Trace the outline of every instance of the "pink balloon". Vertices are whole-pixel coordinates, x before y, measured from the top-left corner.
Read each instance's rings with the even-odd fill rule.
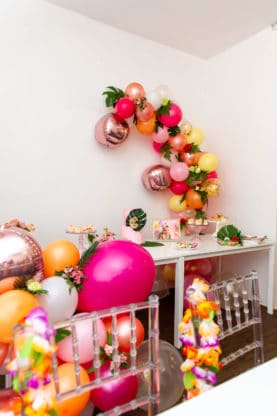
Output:
[[[207,174],[207,179],[217,179],[218,177],[218,175],[216,171],[212,171]]]
[[[182,119],[182,111],[180,107],[177,104],[173,103],[170,105],[169,114],[163,114],[158,116],[158,119],[164,126],[169,127],[177,126]]]
[[[135,106],[133,101],[128,98],[124,97],[122,98],[120,98],[116,103],[115,109],[117,114],[124,119],[127,118],[131,117],[134,114],[135,110]]]
[[[155,265],[153,259],[146,249],[139,245],[130,241],[120,240],[114,240],[102,243],[98,246],[95,252],[84,267],[84,273],[87,277],[83,282],[83,287],[79,293],[79,297],[78,310],[89,312],[142,301],[146,300],[150,293],[154,282],[155,274]]]
[[[157,132],[153,132],[151,136],[152,136],[152,139],[156,142],[165,144],[164,143],[168,140],[169,136],[169,135],[167,127],[161,127],[159,126],[157,130]]]
[[[166,189],[170,186],[171,180],[168,168],[162,165],[155,165],[148,168],[143,172],[142,177],[142,181],[145,188],[150,191],[161,191]]]
[[[188,177],[189,173],[189,169],[187,165],[183,162],[175,162],[174,164],[173,162],[170,168],[170,175],[173,180],[178,181],[183,181]]]
[[[153,148],[157,153],[161,153],[161,148],[163,145],[163,143],[159,143],[154,141],[152,143]]]
[[[124,142],[127,138],[129,133],[129,126],[127,122],[121,117],[117,114],[112,113],[108,113],[99,119],[95,127],[95,137],[98,142],[105,147],[112,148],[117,146]]]
[[[84,319],[76,322],[77,343],[79,358],[81,364],[89,362],[93,359],[93,348],[92,325],[92,319]],[[73,362],[73,353],[72,336],[70,335],[58,343],[58,347],[57,354],[58,358],[65,362]],[[100,346],[104,346],[106,342],[106,329],[104,324],[100,318],[97,322],[97,329],[99,337],[99,342]],[[86,314],[80,313],[73,316],[76,318],[84,316]]]
[[[177,195],[181,195],[188,191],[189,187],[186,182],[182,181],[174,181],[174,180],[171,182],[170,189],[173,193]]]
[[[199,259],[191,260],[186,262],[186,273],[194,273],[199,274],[206,277],[207,276],[211,274],[212,270],[212,261],[208,258],[202,258],[204,259]]]
[[[92,390],[90,396],[91,400],[96,407],[102,411],[107,411],[117,406],[120,406],[126,403],[135,399],[138,392],[139,383],[138,382],[138,375],[131,375],[114,381],[110,381],[101,387],[98,387]],[[100,369],[100,373],[102,378],[108,377],[112,375],[110,368],[110,362],[106,362]],[[90,378],[92,381],[94,378],[94,373],[91,373]]]

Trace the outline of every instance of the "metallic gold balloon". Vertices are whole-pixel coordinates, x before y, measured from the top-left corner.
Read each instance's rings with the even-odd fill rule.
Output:
[[[191,130],[192,130],[192,126],[190,122],[186,120],[182,120],[179,126],[181,131],[181,133],[186,135],[190,134]]]
[[[155,165],[148,168],[143,172],[142,179],[143,184],[146,189],[152,191],[159,191],[167,189],[170,186],[171,182],[171,178],[169,173],[169,169],[162,165]]]
[[[17,227],[12,227],[6,228],[3,226],[0,227],[0,280],[9,276],[21,276],[33,274],[43,270],[42,251],[39,245],[29,232]]]
[[[95,137],[98,142],[105,147],[112,148],[117,146],[124,142],[127,138],[129,133],[129,126],[127,122],[122,118],[118,115],[114,113],[108,113],[99,119],[95,127]]]

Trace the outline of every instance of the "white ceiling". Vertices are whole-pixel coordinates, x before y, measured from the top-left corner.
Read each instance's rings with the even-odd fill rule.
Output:
[[[277,0],[46,0],[51,3],[77,12],[88,17],[123,30],[180,50],[186,53],[203,58],[209,58],[229,48],[277,22]]]

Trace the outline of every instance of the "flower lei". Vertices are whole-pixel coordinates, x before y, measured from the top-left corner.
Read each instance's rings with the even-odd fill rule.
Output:
[[[184,374],[185,399],[188,400],[198,395],[209,388],[216,383],[217,379],[216,375],[219,371],[221,367],[219,360],[219,356],[221,353],[218,337],[219,329],[218,325],[213,321],[214,315],[218,308],[215,302],[207,300],[205,294],[210,287],[202,280],[196,277],[188,288],[186,294],[188,298],[190,307],[185,311],[183,319],[179,324],[178,328],[181,335],[179,339],[182,343],[182,355],[186,358],[181,366],[181,370]]]
[[[52,343],[52,338],[55,334],[54,328],[49,324],[46,312],[40,306],[32,310],[15,332],[14,342],[16,354],[16,358],[6,365],[7,370],[9,374],[13,379],[13,389],[20,394],[25,416],[56,416],[55,405],[56,401],[50,389],[44,389],[51,381],[51,375],[52,353],[58,348]]]

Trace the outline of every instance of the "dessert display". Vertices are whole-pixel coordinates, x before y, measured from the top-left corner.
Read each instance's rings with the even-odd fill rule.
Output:
[[[74,234],[78,234],[85,233],[87,234],[96,232],[95,231],[95,227],[92,225],[69,225],[66,230],[66,232]]]
[[[229,218],[222,214],[222,213],[219,212],[214,215],[210,216],[208,219],[209,222],[217,222],[222,223],[226,222]]]
[[[180,241],[176,243],[176,247],[179,249],[194,249],[198,247],[198,243],[195,241]]]

